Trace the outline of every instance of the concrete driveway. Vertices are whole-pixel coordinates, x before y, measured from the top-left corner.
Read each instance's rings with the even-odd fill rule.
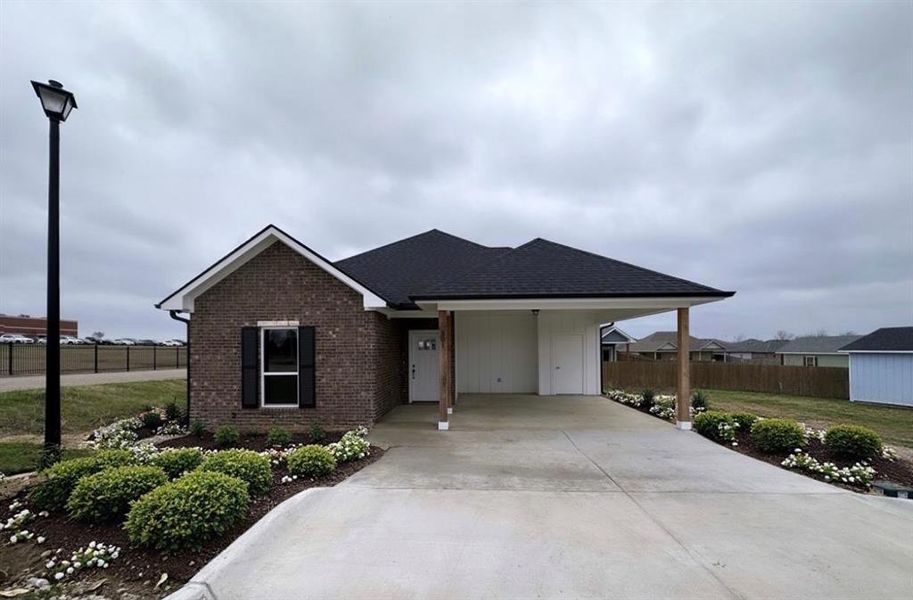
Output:
[[[698,436],[604,399],[591,397],[478,396],[461,398],[448,433],[434,430],[436,406],[401,406],[371,432],[375,443],[390,448],[384,458],[336,487],[306,491],[280,506],[206,567],[183,592],[187,597],[252,598],[861,598],[907,596],[913,585],[913,502],[858,495],[820,483],[732,452]]]

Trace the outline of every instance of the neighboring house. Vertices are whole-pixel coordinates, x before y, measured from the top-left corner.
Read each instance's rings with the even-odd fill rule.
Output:
[[[894,327],[880,329],[841,348],[841,352],[848,354],[849,368],[850,400],[855,401],[891,404],[913,407],[913,327]]]
[[[615,362],[617,359],[619,345],[623,348],[632,343],[636,342],[637,340],[613,324],[603,328],[601,335],[601,349],[603,362]]]
[[[777,354],[780,358],[780,364],[786,366],[835,367],[848,368],[848,356],[839,352],[842,347],[862,337],[858,335],[841,335],[839,336],[808,336],[795,338],[777,350]]]
[[[637,341],[619,350],[627,356],[623,358],[636,360],[640,359],[655,360],[676,360],[678,353],[677,331],[658,331]],[[703,339],[690,336],[690,350],[689,355],[691,361],[723,361],[725,348],[722,341],[711,339]]]
[[[513,248],[487,247],[434,229],[334,263],[270,224],[155,306],[166,311],[189,314],[191,421],[201,420],[209,427],[229,423],[246,430],[265,430],[274,425],[301,431],[317,421],[330,430],[370,424],[400,402],[438,402],[438,427],[445,430],[458,393],[599,394],[600,390],[600,325],[676,309],[680,327],[687,333],[690,307],[724,299],[734,294],[541,239]],[[690,427],[685,411],[679,427]]]
[[[788,340],[760,340],[752,338],[736,342],[723,342],[725,348],[723,352],[726,362],[732,362],[762,364],[772,364],[777,365],[781,364],[781,358],[776,354],[778,350],[788,343]]]

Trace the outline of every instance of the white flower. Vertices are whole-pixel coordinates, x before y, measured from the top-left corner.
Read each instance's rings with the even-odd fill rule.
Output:
[[[46,538],[43,536],[38,536],[37,541],[38,544],[42,544],[45,542]]]
[[[59,580],[63,579],[64,575],[64,573],[62,572],[57,572],[54,576],[55,580]]]
[[[74,572],[74,568],[71,566],[66,569],[66,573],[68,574],[72,574]]]

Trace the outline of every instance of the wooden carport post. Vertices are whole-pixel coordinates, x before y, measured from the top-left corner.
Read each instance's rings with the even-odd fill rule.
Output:
[[[452,378],[453,346],[452,342],[453,332],[453,317],[450,311],[438,310],[438,325],[440,342],[439,353],[439,415],[438,430],[449,430],[449,417],[452,411],[453,400],[452,395],[453,391]]]
[[[677,308],[677,363],[678,361],[676,396],[676,427],[681,430],[691,430],[690,405],[690,357],[689,308]]]

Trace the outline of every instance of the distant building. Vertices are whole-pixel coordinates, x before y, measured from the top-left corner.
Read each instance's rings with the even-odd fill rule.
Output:
[[[47,333],[47,321],[45,317],[32,317],[28,315],[11,316],[11,315],[0,314],[0,333],[10,333],[19,334],[30,337],[44,337]],[[78,337],[78,320],[61,320],[60,325],[60,334]]]
[[[786,340],[761,340],[752,338],[736,342],[723,342],[724,348],[725,362],[731,362],[781,365],[781,357],[775,353],[789,342]]]
[[[601,344],[602,360],[605,362],[615,362],[618,358],[618,347],[624,348],[628,345],[637,341],[637,340],[616,326],[612,325],[603,328],[601,334]]]
[[[880,329],[841,348],[841,352],[849,354],[849,364],[850,401],[856,401],[881,403],[913,407],[913,327],[894,327]]]
[[[619,357],[623,360],[675,360],[678,354],[677,335],[676,331],[658,331],[635,342],[619,348]],[[689,339],[690,361],[714,361],[721,362],[725,360],[725,348],[722,341],[711,339],[702,339],[691,336]]]
[[[841,348],[859,339],[861,335],[841,335],[839,336],[809,336],[795,338],[780,348],[777,353],[781,358],[781,364],[787,366],[830,367],[848,368],[848,356],[839,352]]]

